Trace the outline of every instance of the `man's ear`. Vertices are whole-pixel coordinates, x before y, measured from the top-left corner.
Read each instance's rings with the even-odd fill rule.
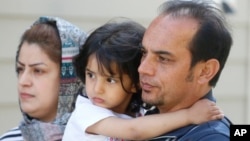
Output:
[[[202,63],[201,68],[199,79],[198,78],[199,83],[206,83],[210,81],[218,72],[220,67],[220,65],[218,61],[219,60],[214,59],[211,59],[207,60],[208,61]]]

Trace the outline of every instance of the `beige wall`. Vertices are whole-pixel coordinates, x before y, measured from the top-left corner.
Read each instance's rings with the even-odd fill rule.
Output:
[[[24,0],[20,1],[14,0],[1,0],[0,9],[0,40],[1,44],[0,51],[0,97],[0,135],[8,129],[17,125],[21,118],[17,100],[16,81],[14,62],[16,48],[20,37],[23,31],[31,25],[38,17],[43,15],[58,16],[70,21],[78,26],[87,32],[94,28],[101,25],[110,19],[119,16],[128,17],[146,26],[147,26],[152,19],[157,13],[157,8],[164,0],[69,0],[45,0],[41,1],[33,0]],[[218,84],[214,91],[219,105],[223,108],[225,114],[231,118],[233,122],[241,124],[250,124],[250,107],[249,103],[250,99],[250,90],[249,86],[250,80],[250,48],[249,50],[250,39],[249,35],[250,19],[248,8],[250,5],[247,0],[238,0],[236,3],[236,13],[228,17],[233,29],[234,44],[227,64]]]

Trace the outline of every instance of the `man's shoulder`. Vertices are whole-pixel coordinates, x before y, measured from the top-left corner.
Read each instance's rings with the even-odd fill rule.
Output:
[[[185,134],[188,136],[195,136],[197,138],[205,138],[206,136],[209,137],[209,136],[220,137],[224,138],[224,137],[229,139],[230,135],[230,126],[231,122],[228,119],[224,118],[220,120],[217,120],[211,121],[198,125],[197,125],[193,128],[187,133]]]
[[[172,141],[183,141],[187,140],[198,141],[212,141],[210,140],[217,141],[229,141],[230,137],[230,126],[231,122],[226,118],[221,119],[223,120],[216,120],[207,122],[202,124],[196,125],[191,125],[180,128],[171,132],[165,134],[161,136],[150,140],[151,141],[163,141],[167,140]]]

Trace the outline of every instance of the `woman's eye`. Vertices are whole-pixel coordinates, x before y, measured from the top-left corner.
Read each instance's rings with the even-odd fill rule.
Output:
[[[17,67],[16,70],[17,74],[19,74],[23,72],[24,70],[25,69],[21,67]]]
[[[45,72],[43,70],[39,69],[34,69],[34,73],[39,74],[43,74]]]

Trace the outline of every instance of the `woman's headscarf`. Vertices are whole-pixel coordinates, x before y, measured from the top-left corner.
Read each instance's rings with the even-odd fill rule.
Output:
[[[79,29],[79,28],[72,24],[60,18],[56,17],[51,17],[45,16],[47,17],[41,17],[33,24],[43,23],[47,21],[52,21],[56,22],[56,26],[59,32],[60,37],[61,41],[62,52],[61,59],[61,73],[60,90],[59,94],[57,115],[55,121],[45,123],[36,119],[29,118],[27,114],[23,113],[24,118],[19,127],[20,127],[24,140],[31,141],[56,141],[61,140],[65,127],[70,116],[74,108],[75,99],[80,90],[82,89],[83,85],[80,80],[76,77],[74,69],[72,63],[72,58],[78,53],[80,48],[84,42],[86,38],[86,34]]]

